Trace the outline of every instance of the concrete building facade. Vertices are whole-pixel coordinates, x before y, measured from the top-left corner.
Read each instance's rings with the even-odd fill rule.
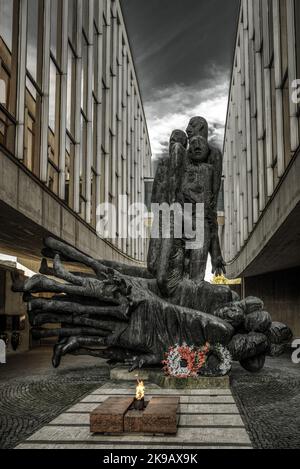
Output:
[[[129,204],[144,201],[144,181],[151,177],[151,149],[140,91],[119,0],[0,0],[0,251],[18,256],[21,262],[33,268],[32,262],[39,256],[43,235],[52,234],[94,257],[133,263],[143,263],[146,257],[147,241],[143,239],[122,239],[118,236],[121,220],[117,222],[116,231],[110,240],[99,238],[96,233],[96,211],[99,204],[106,202],[114,203],[118,212],[119,195],[127,195]]]
[[[300,131],[299,85],[296,80],[300,78],[300,2],[296,0],[242,0],[241,4],[232,72],[224,146],[225,231],[223,245],[228,274],[231,278],[243,276],[244,295],[257,295],[263,298],[274,319],[288,323],[292,328],[295,335],[300,336],[300,293],[299,285],[300,263],[300,159],[299,155]]]

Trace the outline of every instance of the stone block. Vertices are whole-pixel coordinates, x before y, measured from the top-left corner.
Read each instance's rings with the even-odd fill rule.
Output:
[[[124,421],[124,431],[127,433],[139,433],[162,434],[177,434],[177,411],[179,404],[179,397],[152,397],[150,401],[147,405],[144,411],[129,410],[125,416]]]
[[[90,431],[93,433],[124,433],[124,416],[127,411],[131,405],[133,401],[133,397],[111,397],[104,401],[101,405],[91,412],[90,417]]]

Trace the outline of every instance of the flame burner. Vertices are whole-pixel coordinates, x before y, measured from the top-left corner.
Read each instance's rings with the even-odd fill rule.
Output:
[[[144,400],[145,394],[145,389],[144,382],[138,379],[137,378],[136,394],[133,405],[135,410],[142,411],[145,409],[145,398]]]
[[[145,402],[144,398],[140,399],[134,399],[134,401],[133,405],[135,410],[142,411],[145,409]]]

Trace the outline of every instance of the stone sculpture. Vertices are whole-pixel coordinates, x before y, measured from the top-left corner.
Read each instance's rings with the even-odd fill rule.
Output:
[[[24,292],[24,299],[28,304],[29,317],[34,338],[58,337],[53,356],[53,364],[56,368],[65,354],[87,354],[104,358],[112,362],[124,362],[132,369],[145,366],[160,365],[168,348],[178,343],[202,347],[207,341],[210,345],[220,344],[228,348],[234,358],[248,371],[258,371],[263,367],[266,354],[291,339],[291,333],[287,327],[272,323],[270,315],[264,311],[262,301],[256,298],[248,298],[239,302],[229,287],[210,284],[204,281],[204,276],[208,253],[212,256],[213,273],[225,272],[225,265],[221,253],[218,236],[217,213],[217,201],[222,175],[222,157],[221,152],[208,144],[208,127],[205,119],[196,117],[191,120],[186,133],[179,131],[173,132],[170,141],[170,155],[159,164],[153,188],[153,203],[179,204],[182,208],[186,202],[193,204],[204,203],[204,244],[198,249],[188,250],[186,237],[174,238],[175,222],[171,216],[171,236],[166,238],[160,226],[158,238],[151,239],[148,258],[148,269],[140,269],[116,263],[96,260],[53,238],[46,238],[43,256],[53,260],[53,266],[49,268],[47,260],[43,258],[40,273],[23,283],[18,278],[14,278],[14,290]],[[64,268],[63,262],[83,264],[88,270],[84,272],[70,272]],[[37,297],[33,294],[52,293],[50,298]],[[49,324],[59,324],[55,329],[43,328]],[[58,281],[48,276],[57,277]]]

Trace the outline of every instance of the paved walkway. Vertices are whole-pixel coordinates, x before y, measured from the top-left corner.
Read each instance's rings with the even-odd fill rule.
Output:
[[[248,373],[238,366],[234,366],[231,378],[231,388],[251,438],[252,443],[255,448],[264,449],[300,449],[300,365],[296,365],[292,363],[290,355],[286,355],[279,358],[268,359],[265,367],[261,373],[257,374],[252,374]]]
[[[19,356],[9,358],[8,364],[0,367],[0,448],[12,448],[29,437],[61,415],[70,414],[69,409],[94,392],[101,394],[100,387],[109,382],[109,369],[103,361],[90,357],[64,357],[60,368],[54,370],[51,365],[51,348],[44,347]],[[300,365],[292,364],[290,356],[286,355],[277,359],[267,359],[265,369],[260,374],[249,374],[238,365],[234,365],[231,375],[231,390],[238,408],[254,448],[300,448]],[[240,423],[238,412],[229,416],[215,412],[214,417],[209,413],[198,416],[182,415],[181,425],[188,425],[186,419],[191,419],[193,426],[200,417],[204,423],[210,422],[209,429],[213,421],[214,426],[233,424],[233,432]],[[216,410],[221,405],[226,405],[227,412],[234,403],[221,404],[222,401],[214,404]],[[199,397],[203,402],[203,395],[189,395],[181,397]],[[218,399],[228,396],[218,395],[210,394]],[[209,404],[201,402],[202,409]],[[190,437],[193,444],[192,433]],[[206,396],[211,401],[212,397]],[[185,426],[180,431],[186,430]],[[94,404],[86,402],[82,404]],[[231,442],[235,442],[234,437]]]
[[[24,354],[9,357],[7,365],[0,365],[0,448],[13,448],[21,441],[27,438],[44,425],[62,413],[66,409],[77,402],[88,393],[96,389],[107,381],[109,377],[109,369],[103,362],[91,357],[65,357],[59,369],[53,369],[51,363],[52,348],[48,347],[43,347]]]
[[[230,390],[226,389],[210,390],[188,390],[184,391],[168,390],[163,390],[154,385],[147,385],[147,397],[172,395],[180,397],[178,434],[174,436],[155,436],[129,435],[115,436],[95,435],[90,433],[89,422],[89,413],[111,395],[134,395],[135,385],[131,384],[113,387],[110,382],[87,396],[77,404],[71,407],[34,434],[17,448],[21,449],[55,449],[66,448],[79,449],[96,448],[115,449],[134,448],[154,449],[163,448],[167,449],[210,448],[216,449],[223,448],[252,448],[251,443]]]

